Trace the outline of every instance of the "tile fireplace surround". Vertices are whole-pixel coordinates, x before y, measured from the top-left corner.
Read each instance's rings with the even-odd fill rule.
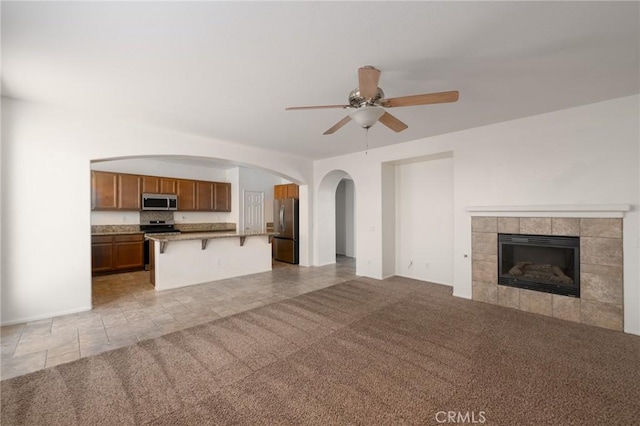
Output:
[[[472,216],[472,299],[539,314],[619,331],[623,331],[623,255],[622,218],[611,218],[532,217]],[[580,236],[580,277],[581,293],[580,298],[559,295],[506,286],[498,285],[498,233],[567,236]]]

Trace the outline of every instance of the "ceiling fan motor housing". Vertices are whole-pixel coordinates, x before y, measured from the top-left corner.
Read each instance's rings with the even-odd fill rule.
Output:
[[[359,88],[354,89],[349,96],[349,103],[351,107],[355,108],[359,108],[365,106],[380,106],[381,102],[384,98],[384,92],[378,86],[376,95],[373,99],[368,99],[361,96]]]

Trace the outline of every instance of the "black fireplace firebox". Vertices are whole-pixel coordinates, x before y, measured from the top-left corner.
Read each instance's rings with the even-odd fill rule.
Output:
[[[536,235],[510,234],[498,234],[498,284],[556,294],[576,297],[580,297],[580,237]]]

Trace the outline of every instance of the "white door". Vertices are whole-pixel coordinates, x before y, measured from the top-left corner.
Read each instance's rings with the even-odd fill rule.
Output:
[[[260,232],[264,231],[264,192],[258,191],[250,191],[244,190],[244,232]]]

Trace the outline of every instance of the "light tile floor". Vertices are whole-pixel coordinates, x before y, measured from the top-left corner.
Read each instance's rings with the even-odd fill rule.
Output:
[[[339,257],[336,264],[322,267],[303,267],[275,262],[272,271],[171,290],[156,292],[149,281],[149,273],[145,271],[94,277],[92,287],[93,307],[91,311],[1,327],[0,334],[1,349],[0,374],[2,380],[21,375],[135,343],[257,307],[346,281],[355,278],[355,259]]]

